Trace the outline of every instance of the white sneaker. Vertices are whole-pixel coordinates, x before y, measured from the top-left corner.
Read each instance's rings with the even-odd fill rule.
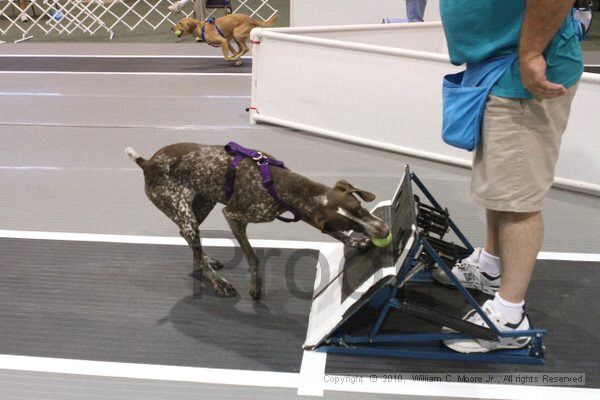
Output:
[[[532,337],[526,336],[524,337],[502,338],[497,342],[474,338],[472,339],[462,339],[444,340],[444,344],[452,350],[463,353],[482,353],[500,349],[516,349],[526,347],[529,343]],[[524,312],[521,321],[515,324],[511,324],[507,322],[499,311],[495,307],[493,300],[488,300],[483,304],[482,308],[491,320],[501,332],[527,330],[530,328],[530,323]],[[478,313],[473,309],[467,313],[463,319],[467,321],[487,328],[488,326]],[[442,333],[457,332],[449,328],[443,326]]]
[[[169,6],[168,5],[168,10],[171,12],[176,14],[181,12],[183,7],[180,2],[176,2]]]
[[[498,291],[501,283],[501,276],[492,276],[486,273],[484,267],[478,262],[483,248],[476,248],[471,255],[460,261],[452,268],[452,272],[463,285],[466,288],[476,289],[487,294],[492,295]],[[432,273],[434,279],[443,284],[449,286],[453,286],[452,282],[440,267],[435,267]]]
[[[22,15],[21,13],[20,20],[22,22],[29,22],[30,20],[29,16],[28,15],[23,13]]]

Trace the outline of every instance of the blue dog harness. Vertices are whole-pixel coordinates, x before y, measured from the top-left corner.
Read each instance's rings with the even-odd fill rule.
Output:
[[[227,201],[232,197],[236,171],[238,166],[244,158],[251,158],[258,166],[263,182],[265,188],[269,194],[279,205],[283,213],[289,210],[294,216],[294,218],[289,218],[278,215],[277,219],[284,222],[296,222],[300,220],[301,216],[299,211],[282,201],[277,194],[275,189],[270,170],[271,165],[281,168],[286,168],[283,162],[278,160],[267,157],[258,151],[246,148],[234,142],[229,142],[224,148],[226,152],[234,157],[226,173],[225,190]]]
[[[212,24],[220,35],[224,38],[226,38],[224,34],[217,24],[215,18],[212,16],[205,20],[205,24],[202,26],[201,31],[201,36],[202,40],[206,42],[205,35],[205,32],[206,24]],[[207,42],[210,45],[214,47],[220,47],[220,45],[216,44],[212,44]]]

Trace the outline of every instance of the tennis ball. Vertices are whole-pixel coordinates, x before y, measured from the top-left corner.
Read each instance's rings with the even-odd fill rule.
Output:
[[[174,32],[177,37],[180,37],[183,33],[184,32],[180,30],[177,30],[175,31]]]
[[[389,245],[392,241],[392,233],[390,232],[387,237],[383,238],[371,238],[372,243],[376,246],[379,247],[385,247]]]

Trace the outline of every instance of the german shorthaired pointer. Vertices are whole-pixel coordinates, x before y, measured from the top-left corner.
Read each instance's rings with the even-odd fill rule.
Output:
[[[358,239],[350,238],[348,231],[360,232],[371,238],[384,238],[390,233],[386,223],[368,212],[354,195],[368,202],[375,200],[375,195],[354,187],[342,179],[332,188],[310,180],[283,167],[283,163],[273,159],[269,154],[246,149],[234,143],[224,146],[181,143],[167,146],[159,150],[147,161],[130,148],[125,151],[143,170],[145,179],[145,192],[154,205],[179,226],[181,234],[193,250],[194,260],[200,264],[204,276],[210,280],[217,293],[224,296],[234,296],[236,292],[233,286],[214,271],[223,265],[202,250],[199,227],[217,203],[226,204],[223,213],[231,230],[238,241],[247,259],[251,276],[250,296],[257,301],[262,295],[263,279],[259,270],[258,261],[246,235],[247,223],[271,222],[286,211],[290,211],[301,220],[348,245],[355,247],[370,246],[369,239]],[[232,151],[231,146],[251,152],[249,156]],[[266,183],[272,181],[270,190]]]

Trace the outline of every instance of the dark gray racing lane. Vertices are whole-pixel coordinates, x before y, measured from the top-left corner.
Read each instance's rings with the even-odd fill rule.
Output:
[[[310,306],[317,254],[310,250],[256,249],[266,269],[266,299],[254,304],[247,293],[249,285],[247,266],[238,250],[231,248],[207,248],[208,253],[226,263],[221,273],[239,289],[236,298],[218,298],[210,288],[204,288],[202,299],[192,297],[191,256],[186,246],[168,246],[0,239],[0,354],[7,354],[170,365],[297,372],[300,365]],[[336,356],[328,356],[327,372],[339,374],[433,372],[511,372],[586,373],[586,387],[600,387],[599,315],[598,309],[599,263],[540,261],[528,295],[531,314],[537,326],[547,329],[545,366],[475,364],[421,360]],[[454,290],[442,287],[422,288],[415,286],[410,295],[414,299],[425,300],[429,295],[437,305],[461,314],[466,310]],[[416,330],[440,329],[422,322],[401,320]]]
[[[251,59],[244,59],[243,66],[235,66],[221,58],[168,58],[146,57],[141,58],[97,57],[0,57],[0,71],[50,71],[73,72],[144,72],[167,73],[251,73]]]
[[[600,66],[585,66],[585,72],[595,73],[600,74]]]
[[[191,256],[186,246],[166,246],[0,239],[0,354],[6,354],[186,366],[264,370],[294,372],[299,370],[307,324],[314,278],[317,252],[309,250],[257,250],[259,258],[266,261],[266,298],[259,303],[253,302],[248,294],[249,274],[239,251],[232,248],[207,248],[208,253],[226,263],[222,274],[239,290],[235,298],[218,298],[210,287],[203,289],[202,298],[194,299],[192,295]]]

